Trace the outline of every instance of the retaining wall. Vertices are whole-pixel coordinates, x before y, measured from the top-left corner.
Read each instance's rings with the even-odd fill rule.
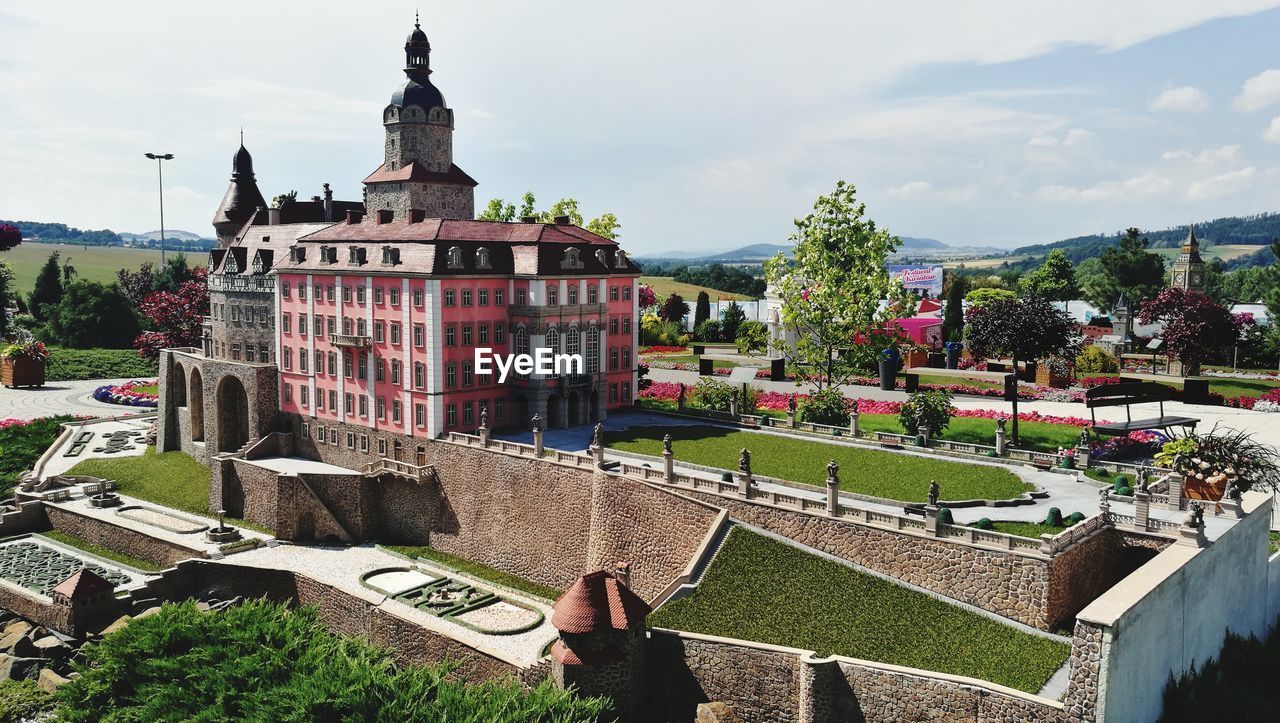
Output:
[[[51,526],[55,529],[109,549],[124,553],[157,565],[168,566],[189,558],[205,556],[203,547],[188,547],[155,537],[53,505],[45,505],[45,511]],[[193,538],[202,540],[197,533]]]

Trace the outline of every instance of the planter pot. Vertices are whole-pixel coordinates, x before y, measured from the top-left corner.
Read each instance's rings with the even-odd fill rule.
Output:
[[[950,369],[957,369],[961,353],[961,349],[959,347],[953,348],[948,347],[945,352],[945,368]]]
[[[893,391],[896,385],[896,364],[895,360],[885,359],[881,358],[879,365],[879,370],[880,388],[885,391]]]
[[[1069,376],[1057,374],[1053,372],[1048,364],[1040,364],[1036,366],[1034,383],[1040,386],[1063,389],[1070,386],[1071,380]]]
[[[34,387],[43,386],[45,382],[45,362],[23,358],[4,358],[0,367],[0,382],[7,387],[16,387],[21,386]]]

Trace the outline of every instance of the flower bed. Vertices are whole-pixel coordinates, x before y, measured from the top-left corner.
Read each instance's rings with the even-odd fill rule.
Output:
[[[95,400],[106,403],[135,407],[154,408],[158,406],[158,398],[156,394],[136,391],[138,387],[154,387],[158,382],[139,381],[135,380],[119,385],[105,385],[96,389],[92,395]]]
[[[638,353],[642,355],[657,354],[681,354],[688,353],[688,347],[684,346],[656,345],[645,347],[640,349]]]

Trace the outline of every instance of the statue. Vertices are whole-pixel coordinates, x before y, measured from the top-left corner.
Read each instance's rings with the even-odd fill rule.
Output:
[[[532,430],[537,431],[541,431],[543,427],[543,419],[540,413],[535,413],[531,421],[531,426]]]
[[[1195,501],[1191,503],[1184,521],[1185,526],[1195,529],[1202,529],[1204,526],[1204,508],[1201,502]]]
[[[488,428],[488,412],[487,407],[483,407],[480,411],[479,422],[479,427],[483,429]]]
[[[1099,496],[1100,504],[1105,505],[1109,504],[1109,498],[1112,488],[1107,486],[1103,486],[1099,491]]]
[[[928,505],[931,506],[936,507],[938,504],[940,489],[939,483],[935,480],[931,480],[928,490]]]
[[[834,480],[838,478],[839,464],[833,459],[827,464],[827,474],[829,480]]]
[[[1224,492],[1223,498],[1235,501],[1241,500],[1242,492],[1236,483],[1235,479],[1228,479]]]
[[[1088,448],[1090,445],[1090,434],[1089,427],[1081,427],[1081,431],[1078,443],[1078,447]]]
[[[747,475],[751,474],[750,458],[751,456],[749,450],[745,448],[743,448],[740,453],[739,468],[740,473]]]
[[[679,408],[683,409],[685,405],[686,401],[686,385],[683,383],[679,383],[679,391],[677,400]]]
[[[592,440],[592,446],[598,448],[604,448],[604,429],[602,423],[597,423],[594,428]]]
[[[1140,468],[1138,472],[1138,483],[1140,491],[1144,492],[1148,492],[1150,483],[1149,472],[1146,468]]]
[[[996,416],[997,433],[1005,433],[1006,418],[1003,416]]]
[[[663,449],[664,455],[669,455],[673,454],[672,443],[672,439],[670,434],[665,434],[663,440]]]
[[[788,397],[788,406],[787,404],[788,413],[793,415],[796,413],[797,407],[796,395],[794,393]]]

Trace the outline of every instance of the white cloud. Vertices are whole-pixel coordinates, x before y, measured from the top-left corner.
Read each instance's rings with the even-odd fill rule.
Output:
[[[972,186],[965,186],[942,188],[935,187],[931,182],[916,180],[885,191],[886,196],[893,199],[922,200],[928,199],[951,202],[969,200],[975,197],[978,193],[977,189]]]
[[[1268,129],[1264,132],[1263,137],[1266,141],[1273,143],[1280,143],[1280,116],[1273,118]]]
[[[1234,195],[1248,189],[1258,175],[1258,171],[1256,167],[1251,166],[1246,168],[1210,177],[1193,183],[1187,191],[1187,198],[1194,200],[1203,200],[1224,197]]]
[[[1028,140],[1027,145],[1031,147],[1040,148],[1052,147],[1058,144],[1057,138],[1051,134],[1043,132],[1037,132],[1032,138]]]
[[[1233,107],[1238,111],[1256,111],[1274,104],[1280,101],[1280,69],[1269,69],[1245,81],[1240,94],[1234,100]]]
[[[1195,154],[1185,150],[1168,151],[1162,154],[1161,159],[1172,161],[1187,161],[1200,165],[1217,165],[1238,163],[1242,161],[1241,146],[1237,144],[1231,144],[1212,149],[1207,149]]]
[[[1062,141],[1062,145],[1067,146],[1074,146],[1081,145],[1090,141],[1094,138],[1094,133],[1085,129],[1077,128],[1073,128],[1068,131]]]
[[[1181,86],[1179,87],[1168,87],[1155,97],[1150,104],[1151,110],[1170,111],[1202,111],[1208,107],[1208,96],[1200,89],[1193,86]]]

